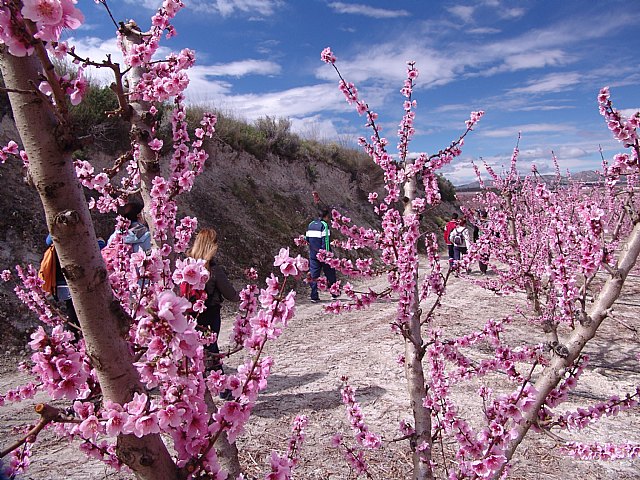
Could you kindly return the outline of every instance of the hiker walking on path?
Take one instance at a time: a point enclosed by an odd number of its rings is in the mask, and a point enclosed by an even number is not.
[[[309,223],[306,234],[306,239],[309,245],[309,264],[311,280],[310,282],[311,292],[310,298],[312,303],[316,303],[319,301],[318,286],[318,279],[323,272],[329,288],[336,282],[336,273],[335,269],[326,263],[320,261],[317,257],[318,251],[323,250],[330,251],[330,231],[328,223],[331,217],[331,209],[327,208],[321,211],[320,217]],[[339,295],[332,295],[334,299]]]
[[[71,330],[74,334],[77,341],[80,337],[80,326],[71,295],[69,287],[63,273],[59,258],[53,244],[53,239],[50,233],[48,234],[45,241],[47,247],[51,249],[55,264],[54,270],[55,272],[55,280],[49,293],[51,293],[57,301],[64,303],[65,307],[65,312],[67,315],[69,324],[72,326]]]
[[[454,246],[450,238],[450,233],[457,225],[458,213],[453,213],[450,221],[447,222],[444,228],[444,239],[447,246],[448,252],[449,264],[450,268],[453,263],[454,255]]]
[[[43,287],[45,292],[56,300],[65,304],[65,312],[76,340],[80,340],[81,332],[79,321],[75,309],[68,284],[63,272],[60,261],[51,234],[48,234],[45,241],[47,247],[39,268],[38,275],[44,282]],[[107,243],[100,237],[98,240],[98,245],[101,251]]]
[[[453,264],[456,265],[458,261],[462,260],[463,256],[467,253],[471,243],[469,232],[466,223],[466,218],[463,216],[458,219],[456,227],[451,231],[449,237],[454,249]]]
[[[214,370],[223,372],[222,363],[219,356],[218,338],[221,327],[221,305],[225,299],[234,302],[240,302],[239,294],[230,282],[224,269],[213,260],[218,250],[217,232],[210,228],[203,228],[198,233],[193,245],[186,255],[192,258],[205,260],[205,266],[209,272],[210,277],[205,286],[207,297],[205,301],[206,310],[198,315],[197,320],[198,325],[209,330],[216,335],[216,340],[205,347],[209,355],[205,362],[207,370]]]
[[[122,216],[130,221],[130,225],[127,231],[123,233],[123,239],[124,243],[132,246],[132,254],[142,249],[145,253],[151,249],[151,236],[148,227],[145,225],[142,213],[144,207],[142,203],[133,201],[126,204],[118,210],[118,215]],[[107,244],[111,244],[117,233],[115,230],[108,240]]]

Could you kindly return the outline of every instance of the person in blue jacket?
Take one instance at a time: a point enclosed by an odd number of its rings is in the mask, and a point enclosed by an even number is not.
[[[310,280],[311,293],[310,298],[312,303],[317,303],[319,299],[317,280],[323,272],[330,288],[336,281],[336,272],[334,268],[318,259],[317,255],[320,250],[330,251],[330,231],[328,223],[331,217],[331,209],[327,208],[320,213],[320,217],[309,223],[306,234],[306,239],[309,245],[309,262],[311,281]],[[332,295],[334,299],[338,295]]]
[[[144,207],[142,203],[135,201],[131,201],[118,209],[118,214],[131,222],[129,228],[126,232],[122,232],[124,237],[123,240],[125,244],[131,245],[132,249],[132,254],[142,249],[145,253],[151,249],[151,235],[148,228],[144,223],[144,218],[142,212]],[[106,243],[110,245],[117,233],[114,231]]]

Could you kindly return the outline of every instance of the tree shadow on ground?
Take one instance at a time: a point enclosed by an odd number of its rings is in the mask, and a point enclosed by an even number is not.
[[[269,388],[261,395],[253,411],[256,416],[264,418],[282,418],[306,410],[317,411],[328,410],[338,408],[342,405],[340,387],[328,390],[292,393],[284,393],[276,394]],[[385,393],[387,389],[377,386],[372,386],[356,390],[356,399],[359,403],[364,404],[374,400]],[[315,376],[320,374],[311,374],[294,377],[286,382],[290,387],[297,377],[307,378]],[[288,387],[283,387],[276,391],[281,391]],[[297,386],[302,384],[293,383]]]
[[[287,389],[301,386],[310,383],[312,383],[327,375],[325,373],[317,372],[298,375],[281,375],[273,374],[268,377],[267,387],[262,394],[272,394]]]

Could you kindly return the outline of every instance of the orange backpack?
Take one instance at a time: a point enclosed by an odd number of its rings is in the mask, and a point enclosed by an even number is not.
[[[47,293],[54,295],[56,287],[56,254],[54,244],[48,247],[43,256],[38,273],[38,276],[44,281],[43,290]]]

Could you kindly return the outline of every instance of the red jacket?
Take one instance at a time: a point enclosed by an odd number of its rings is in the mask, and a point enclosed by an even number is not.
[[[452,243],[449,237],[452,230],[456,228],[457,224],[457,220],[450,220],[450,221],[446,223],[444,230],[444,236],[445,242],[447,245],[451,245]]]

